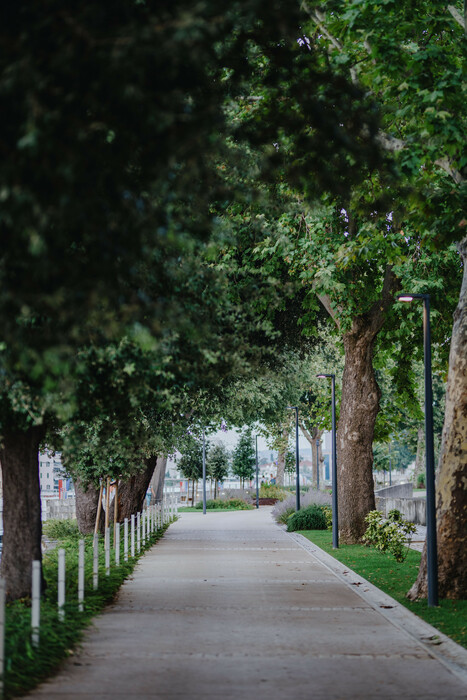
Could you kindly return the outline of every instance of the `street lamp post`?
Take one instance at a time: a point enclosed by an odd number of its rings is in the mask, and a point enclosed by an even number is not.
[[[205,434],[205,430],[203,427],[203,440],[202,463],[202,467],[203,473],[202,471],[203,481],[203,514],[206,514],[206,457]]]
[[[426,494],[427,516],[427,566],[428,606],[438,606],[438,573],[436,519],[434,454],[433,429],[433,405],[431,359],[430,307],[430,294],[404,294],[398,296],[399,301],[410,302],[415,299],[423,299],[423,326],[424,360],[425,406],[425,435],[426,457]]]
[[[256,451],[256,458],[255,456],[256,462],[256,507],[258,510],[259,506],[259,476],[258,455],[258,437],[256,434],[256,448],[255,453]]]
[[[336,440],[336,412],[335,389],[335,374],[318,374],[318,378],[332,378],[332,545],[335,550],[339,547],[338,520],[337,478]]]
[[[298,414],[299,416],[298,406],[290,406],[287,408],[295,410],[295,425],[296,459],[296,510],[299,511],[300,509],[300,484],[299,461],[299,423]]]
[[[316,460],[317,480],[317,487],[318,491],[320,487],[320,483],[319,462],[319,450],[320,440],[316,438]]]

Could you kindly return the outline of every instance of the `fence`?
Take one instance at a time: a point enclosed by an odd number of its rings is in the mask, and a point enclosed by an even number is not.
[[[102,573],[106,576],[110,576],[111,566],[119,567],[122,550],[124,563],[135,557],[135,540],[137,544],[137,554],[143,548],[151,543],[152,535],[156,534],[176,518],[178,511],[177,499],[173,495],[165,496],[160,505],[154,505],[136,514],[132,514],[130,519],[126,518],[123,523],[123,534],[120,523],[115,523],[113,542],[111,545],[110,528],[106,528],[104,536],[104,571],[102,572],[99,565],[99,535],[94,535],[92,543],[92,552],[88,547],[88,553],[92,554],[92,588],[96,591],[99,587],[99,580]],[[38,649],[40,644],[41,592],[41,561],[32,561],[31,596],[31,646]],[[58,549],[58,583],[57,608],[59,621],[63,623],[66,617],[65,606],[66,576],[66,549]],[[76,606],[79,612],[84,613],[85,593],[85,574],[86,548],[84,539],[80,539],[78,545],[78,580]],[[5,655],[4,651],[5,633],[5,581],[0,578],[0,695],[3,695]]]

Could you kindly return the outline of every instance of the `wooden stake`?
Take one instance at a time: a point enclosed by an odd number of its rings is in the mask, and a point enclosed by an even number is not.
[[[101,482],[99,495],[98,504],[94,534],[96,535],[98,534],[100,518],[102,508],[103,490],[103,482]]]
[[[32,645],[36,648],[39,648],[40,636],[40,598],[41,576],[41,561],[32,561],[32,596],[31,619],[32,636],[31,634]]]

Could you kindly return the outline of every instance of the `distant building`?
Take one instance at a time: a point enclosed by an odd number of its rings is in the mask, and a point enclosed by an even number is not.
[[[72,488],[71,479],[67,477],[61,461],[61,457],[60,453],[56,453],[52,456],[46,453],[39,453],[39,467],[40,489],[42,497],[66,498],[68,493]]]

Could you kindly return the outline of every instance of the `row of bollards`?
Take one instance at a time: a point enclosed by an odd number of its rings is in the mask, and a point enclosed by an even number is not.
[[[178,510],[176,498],[164,498],[162,504],[150,506],[144,511],[131,515],[131,519],[125,518],[123,524],[123,558],[125,562],[134,557],[149,540],[151,536],[175,518]],[[40,607],[41,585],[41,561],[32,561],[31,642],[34,648],[38,648],[40,643]],[[65,588],[66,580],[65,549],[58,549],[58,619],[63,622],[65,618]],[[5,618],[5,581],[0,578],[0,697],[3,693]],[[85,583],[85,540],[80,538],[78,554],[78,610],[84,613]],[[92,582],[93,590],[97,590],[99,583],[99,536],[95,534],[93,540],[93,555]],[[110,528],[106,528],[104,538],[104,551],[105,575],[110,576],[111,562]],[[116,523],[114,527],[114,562],[116,567],[120,566],[121,542],[121,523]]]

